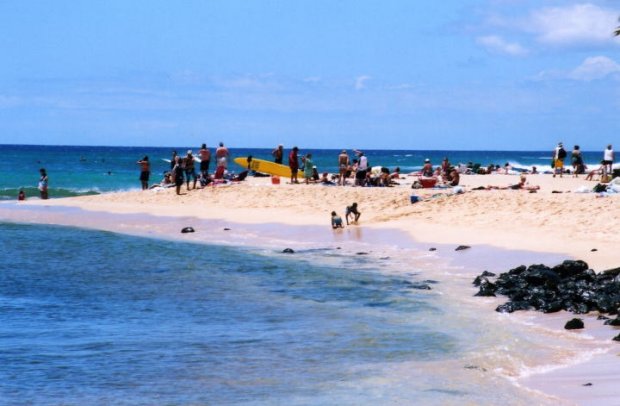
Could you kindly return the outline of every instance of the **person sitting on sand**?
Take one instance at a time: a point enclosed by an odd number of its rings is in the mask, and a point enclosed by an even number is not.
[[[170,172],[166,172],[165,171],[164,176],[159,184],[154,184],[149,188],[151,189],[160,188],[158,187],[166,188],[174,186],[173,180]]]
[[[427,177],[432,177],[434,172],[433,167],[431,163],[430,159],[426,158],[425,161],[424,165],[422,169],[422,176]]]
[[[333,229],[341,228],[345,228],[344,227],[341,217],[337,215],[338,214],[334,211],[332,211],[331,214],[331,224]]]
[[[357,223],[359,218],[361,214],[358,210],[358,206],[356,202],[353,202],[351,206],[347,206],[346,209],[345,213],[345,217],[347,225],[349,225],[349,217],[352,216],[353,218],[352,222],[353,222]]]
[[[321,184],[326,185],[336,185],[336,183],[330,180],[328,172],[324,172],[321,176],[320,181]]]
[[[607,166],[604,160],[601,163],[600,167],[596,169],[589,172],[585,179],[589,181],[595,179],[593,179],[595,174],[600,174],[601,176],[601,181],[605,178],[607,178]]]
[[[460,176],[456,168],[452,167],[448,170],[447,182],[446,183],[450,186],[458,186],[460,181]]]
[[[390,176],[391,179],[400,179],[400,167],[397,167],[393,170],[395,171],[391,173]]]
[[[26,196],[24,190],[20,190],[18,194],[18,201],[22,201],[26,200]]]

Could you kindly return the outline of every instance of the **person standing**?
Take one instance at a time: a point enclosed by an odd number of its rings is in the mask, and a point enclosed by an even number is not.
[[[200,171],[203,179],[206,179],[208,176],[208,172],[210,164],[211,153],[209,149],[207,147],[206,143],[203,143],[200,150],[199,149],[200,160],[201,158],[200,167]]]
[[[142,190],[147,190],[148,188],[148,183],[150,175],[150,165],[148,156],[144,156],[142,160],[137,161],[141,168],[140,178],[139,178],[141,182]]]
[[[560,177],[563,177],[564,167],[564,160],[567,154],[564,148],[562,143],[560,142],[554,151],[554,172],[553,177],[556,177],[556,174],[559,173]]]
[[[274,162],[278,164],[282,164],[283,162],[283,145],[281,144],[272,151],[272,155],[274,158]]]
[[[177,152],[178,151],[174,150],[172,152],[172,156],[170,162],[170,169],[172,170],[174,167],[176,162]]]
[[[338,157],[339,175],[339,185],[340,185],[344,186],[345,184],[346,175],[349,169],[350,162],[349,161],[349,157],[346,150],[342,150],[342,151]]]
[[[295,146],[291,151],[288,158],[289,160],[289,167],[291,171],[291,183],[295,183],[297,184],[299,183],[297,177],[298,172],[299,168],[298,153],[299,149]]]
[[[40,198],[44,200],[48,199],[48,177],[45,168],[41,168],[40,171],[40,179],[38,184],[38,188],[40,192]]]
[[[573,150],[571,154],[571,165],[572,163],[574,177],[578,177],[579,174],[583,174],[585,171],[582,154],[579,145],[575,145]]]
[[[227,163],[230,154],[228,149],[225,147],[223,142],[219,142],[219,146],[216,150],[216,154],[217,166],[220,167],[227,168]]]
[[[195,163],[192,150],[188,150],[187,155],[185,159],[185,171],[187,187],[188,192],[190,189],[190,178],[193,178],[193,189],[196,189],[197,175],[195,169]]]
[[[309,153],[302,159],[304,163],[304,179],[306,184],[309,184],[311,178],[312,180],[313,176],[313,169],[312,154]]]
[[[614,157],[614,152],[611,144],[606,147],[608,148],[604,150],[603,164],[607,167],[607,173],[610,174],[613,172],[613,164],[615,156]]]
[[[176,156],[175,158],[174,165],[172,169],[172,176],[173,176],[176,188],[176,194],[180,196],[180,189],[184,182],[184,176],[183,178],[184,169],[182,165],[182,161],[180,157]]]
[[[368,168],[368,162],[367,158],[362,151],[354,150],[358,157],[358,164],[355,177],[355,184],[359,186],[364,186],[366,182],[366,176]]]

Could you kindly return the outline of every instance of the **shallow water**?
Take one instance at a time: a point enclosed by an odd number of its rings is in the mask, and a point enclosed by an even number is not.
[[[393,404],[555,404],[515,385],[513,380],[539,368],[570,361],[584,344],[573,337],[528,324],[528,317],[494,314],[494,301],[471,297],[469,272],[427,252],[395,246],[380,246],[375,243],[326,244],[297,247],[295,255],[285,255],[273,248],[236,248],[159,240],[65,227],[0,223],[4,257],[0,265],[0,397],[6,404],[65,404]],[[476,247],[467,254],[477,267],[483,266],[473,258]]]

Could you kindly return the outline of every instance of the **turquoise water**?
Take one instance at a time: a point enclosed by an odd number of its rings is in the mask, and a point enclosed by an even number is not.
[[[433,291],[415,289],[419,282],[409,277],[395,277],[380,273],[380,264],[364,256],[348,256],[329,250],[292,257],[260,255],[250,250],[163,241],[71,228],[0,223],[4,254],[0,272],[0,404],[311,404],[370,404],[396,396],[403,399],[421,396],[415,390],[392,392],[403,383],[397,379],[379,384],[364,381],[370,375],[379,374],[379,365],[395,365],[408,361],[430,362],[455,357],[458,346],[455,338],[420,322],[421,318],[443,313],[435,306]],[[457,394],[432,394],[435,399],[456,399]],[[328,257],[330,265],[314,264],[319,257]]]
[[[160,181],[164,171],[169,170],[170,166],[164,159],[169,159],[174,148],[140,147],[89,147],[65,146],[0,145],[0,199],[15,199],[19,190],[23,188],[28,197],[38,196],[37,184],[39,176],[39,168],[46,167],[50,180],[50,197],[54,198],[90,194],[96,194],[109,191],[140,189],[139,168],[136,162],[145,155],[149,156],[152,163],[151,183]],[[496,164],[502,166],[508,161],[517,169],[537,166],[541,171],[548,167],[551,153],[546,151],[428,151],[384,150],[366,150],[370,165],[375,166],[381,165],[392,169],[398,166],[405,173],[418,170],[422,167],[425,158],[430,158],[434,164],[439,164],[446,155],[452,163],[479,163],[483,165]],[[337,157],[340,150],[302,150],[301,153],[312,152],[314,161],[319,171],[337,172]],[[252,155],[259,158],[272,160],[270,149],[250,149],[232,148],[231,153],[234,157]],[[601,158],[599,152],[584,152],[585,161],[595,167]],[[239,172],[244,169],[233,163],[229,169]],[[178,147],[177,151],[184,154],[188,147]],[[196,145],[194,152],[199,149]]]

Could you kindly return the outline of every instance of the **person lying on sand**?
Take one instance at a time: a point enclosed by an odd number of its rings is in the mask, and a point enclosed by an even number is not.
[[[540,189],[540,186],[536,185],[537,186],[526,186],[526,176],[523,174],[521,174],[519,183],[514,185],[510,185],[506,187],[492,186],[474,188],[473,190],[521,190],[536,191]]]

